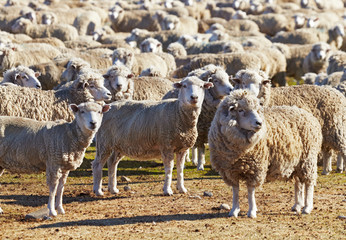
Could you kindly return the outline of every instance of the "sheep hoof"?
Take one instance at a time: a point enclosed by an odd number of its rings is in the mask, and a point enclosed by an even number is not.
[[[248,217],[251,218],[256,218],[257,216],[256,217],[256,212],[254,211],[249,211],[247,214]]]
[[[0,214],[3,214],[3,211],[0,207]]]
[[[177,187],[177,189],[178,189],[180,193],[185,193],[183,194],[187,193],[187,189],[183,186],[181,187]]]
[[[204,166],[203,165],[199,165],[198,167],[197,165],[197,170],[202,171],[200,170],[204,170]]]
[[[59,214],[63,214],[64,216],[65,212],[65,209],[64,211],[63,207],[57,207],[57,211]]]
[[[97,196],[102,196],[105,194],[101,191],[103,190],[93,190],[93,191],[96,195]]]
[[[338,168],[336,169],[336,173],[342,173],[344,171],[342,169]]]
[[[172,196],[173,195],[173,191],[170,189],[166,189],[168,190],[164,190],[164,195],[167,196]]]
[[[312,207],[305,207],[302,212],[302,214],[310,214],[312,210]]]
[[[49,212],[49,216],[51,216],[56,217],[57,215],[57,213],[55,209],[54,210],[50,209]]]
[[[301,206],[300,206],[296,204],[290,209],[293,211],[299,213],[301,212]]]
[[[112,194],[118,194],[119,192],[120,191],[116,188],[112,189],[109,189],[109,192]]]
[[[238,208],[236,209],[232,209],[229,214],[229,217],[236,217],[237,218],[240,211],[240,209]]]
[[[325,171],[324,171],[320,174],[325,175],[329,175],[329,172]]]

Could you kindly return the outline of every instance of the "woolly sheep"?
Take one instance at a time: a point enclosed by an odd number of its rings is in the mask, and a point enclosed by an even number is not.
[[[95,30],[96,29],[101,27],[101,19],[98,13],[94,11],[85,11],[75,18],[73,25],[78,31],[78,34],[81,35],[91,35]]]
[[[322,174],[328,174],[331,170],[331,162],[332,150],[337,151],[339,155],[345,159],[346,155],[346,99],[340,92],[330,87],[325,86],[305,85],[282,87],[272,88],[268,78],[252,70],[243,70],[243,74],[238,74],[238,84],[235,84],[235,88],[251,88],[257,94],[265,106],[277,106],[286,105],[291,106],[295,105],[312,113],[320,122],[322,129],[323,141],[322,145],[323,155],[323,170]]]
[[[69,172],[78,168],[82,163],[86,149],[90,145],[95,134],[100,126],[102,119],[102,113],[107,112],[109,108],[109,105],[102,106],[96,103],[89,102],[78,105],[72,103],[70,106],[75,116],[75,120],[70,123],[66,122],[39,121],[31,119],[17,117],[1,116],[0,121],[1,132],[0,133],[0,148],[3,153],[0,158],[0,167],[14,173],[34,173],[46,171],[46,178],[49,189],[49,197],[48,204],[49,216],[57,216],[57,214],[65,214],[62,201],[64,188]],[[11,132],[14,134],[5,134]]]
[[[233,206],[228,216],[237,217],[240,211],[239,202],[239,181],[244,181],[247,186],[249,207],[247,217],[256,218],[257,207],[255,200],[255,189],[260,186],[266,181],[295,179],[295,203],[291,210],[299,213],[303,206],[302,214],[309,214],[313,208],[313,194],[317,176],[317,156],[320,150],[322,141],[321,127],[317,119],[310,113],[300,108],[285,106],[266,108],[261,107],[259,99],[252,93],[242,90],[236,90],[220,104],[216,113],[209,132],[209,145],[212,168],[219,172],[226,184],[232,186],[233,192]]]
[[[328,58],[328,62],[327,73],[328,75],[332,74],[334,72],[344,71],[344,70],[346,67],[346,53],[343,51],[338,51],[331,54],[332,55]]]
[[[143,70],[139,76],[140,77],[146,76],[153,77],[164,77],[163,73],[161,72],[159,68],[152,66],[148,68]]]
[[[54,61],[44,63],[40,64],[36,64],[29,66],[29,67],[35,71],[40,73],[40,75],[38,78],[42,86],[43,91],[44,90],[51,90],[53,89],[61,83],[60,77],[65,68],[57,65]]]
[[[103,195],[102,188],[102,169],[108,158],[108,188],[111,193],[118,193],[116,177],[117,173],[117,165],[124,155],[137,159],[143,159],[162,158],[165,170],[165,180],[163,191],[165,195],[172,195],[173,193],[171,186],[174,161],[174,153],[176,153],[177,159],[177,189],[182,193],[188,192],[184,186],[183,171],[185,156],[187,153],[188,148],[192,147],[197,137],[197,120],[201,110],[201,107],[204,96],[204,89],[212,87],[212,83],[205,82],[195,77],[187,77],[180,82],[174,83],[175,87],[180,89],[178,99],[171,99],[160,101],[119,101],[111,104],[112,110],[107,114],[105,114],[102,125],[96,136],[96,155],[95,159],[92,163],[93,175],[93,190],[96,195]]]
[[[89,101],[103,101],[111,99],[111,94],[104,86],[104,79],[101,74],[94,71],[88,70],[89,71],[82,72],[74,82],[67,88],[55,91],[53,90],[44,91],[39,89],[12,87],[13,86],[0,87],[0,115],[7,116],[14,116],[30,118],[32,119],[46,121],[54,121],[58,119],[63,119],[67,121],[72,121],[74,116],[68,108],[68,104],[74,103],[78,104]]]
[[[322,42],[320,43],[314,44],[310,52],[309,53],[305,58],[303,64],[303,70],[305,73],[308,72],[316,72],[314,73],[326,72],[327,69],[329,56],[331,55],[331,48],[329,44]]]
[[[4,73],[4,78],[0,83],[0,85],[3,85],[7,83],[11,83],[17,85],[25,87],[33,88],[37,88],[39,89],[41,88],[41,84],[37,78],[37,77],[41,76],[39,72],[35,72],[31,69],[27,67],[23,66],[17,66],[19,67],[9,69],[5,72]]]
[[[255,15],[251,16],[249,19],[254,21],[258,25],[261,32],[266,34],[270,36],[273,36],[277,33],[281,31],[287,31],[291,30],[295,26],[290,26],[291,22],[287,20],[286,16],[282,14],[268,13],[269,14]]]
[[[143,10],[139,10],[127,11],[123,10],[120,6],[116,5],[110,9],[109,10],[109,17],[111,21],[111,25],[112,29],[116,32],[131,32],[132,29],[137,28],[146,29],[150,31],[156,31],[160,30],[160,28],[158,24],[152,17],[152,16],[149,11]]]
[[[172,89],[172,82],[167,79],[159,77],[134,77],[131,71],[127,67],[122,65],[118,66],[114,65],[108,69],[107,73],[104,75],[106,88],[112,93],[112,99],[109,101],[114,101],[123,99],[134,100],[155,100],[153,101],[161,100],[165,93]]]
[[[13,24],[11,28],[13,33],[24,33],[33,38],[51,37],[55,37],[63,41],[75,40],[78,38],[78,34],[77,29],[70,25],[66,24],[58,23],[60,24],[44,25],[38,25],[34,24],[29,20],[22,18],[18,20],[17,20],[14,25]]]
[[[187,56],[187,53],[183,45],[177,42],[172,42],[174,43],[169,44],[167,48],[167,52],[171,54],[175,57],[182,57]]]
[[[74,57],[69,60],[67,64],[66,69],[62,72],[61,76],[61,80],[67,82],[75,80],[81,70],[90,68],[91,67],[89,63],[83,59]]]
[[[140,49],[142,53],[145,52],[151,52],[155,53],[159,52],[163,52],[162,48],[162,44],[157,40],[153,38],[146,38],[140,45]]]
[[[174,30],[180,33],[181,34],[191,34],[198,33],[198,22],[194,19],[191,17],[180,17],[180,18],[174,15],[167,15],[167,17],[166,15],[161,23],[160,21],[161,29],[162,30]]]

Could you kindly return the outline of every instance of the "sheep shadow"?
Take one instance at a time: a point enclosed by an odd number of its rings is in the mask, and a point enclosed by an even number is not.
[[[58,228],[74,226],[114,226],[127,225],[131,225],[139,223],[151,223],[156,222],[154,223],[173,221],[192,221],[209,219],[224,218],[228,218],[228,212],[217,212],[219,213],[197,214],[183,214],[165,215],[161,215],[155,216],[147,215],[131,217],[127,217],[104,219],[92,219],[75,221],[65,222],[61,222],[50,224],[46,224],[36,227],[30,229],[37,229]]]

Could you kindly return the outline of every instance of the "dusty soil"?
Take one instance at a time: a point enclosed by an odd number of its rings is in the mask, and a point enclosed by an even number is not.
[[[238,218],[228,218],[228,210],[220,210],[219,206],[223,203],[232,204],[232,191],[207,164],[205,171],[198,171],[188,162],[185,172],[185,185],[189,191],[186,195],[175,192],[174,196],[162,196],[162,190],[164,175],[162,165],[158,162],[145,163],[134,161],[126,161],[120,163],[119,176],[124,175],[131,179],[131,183],[119,182],[120,193],[116,196],[106,193],[104,197],[96,197],[92,192],[92,180],[89,160],[82,168],[70,173],[65,189],[63,202],[66,213],[50,220],[25,220],[25,215],[46,206],[48,199],[48,189],[45,182],[45,174],[22,175],[6,173],[0,178],[0,204],[4,212],[0,217],[0,239],[141,239],[286,239],[346,239],[346,219],[339,216],[346,216],[346,175],[334,173],[327,176],[319,176],[314,198],[315,207],[310,215],[298,215],[290,211],[294,201],[293,182],[277,182],[265,183],[262,188],[256,191],[256,199],[258,207],[257,219],[251,219],[246,216],[247,206],[247,193],[245,185],[241,185],[240,195],[241,213]],[[204,196],[204,191],[212,192],[212,197]],[[128,186],[132,189],[126,192],[123,186]],[[103,184],[107,182],[106,176]]]

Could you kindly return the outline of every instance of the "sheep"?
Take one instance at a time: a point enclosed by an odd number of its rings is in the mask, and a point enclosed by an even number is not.
[[[89,102],[78,105],[72,103],[70,107],[76,117],[71,123],[58,121],[39,121],[26,118],[3,116],[0,117],[0,125],[1,129],[0,136],[0,148],[3,153],[0,158],[0,167],[14,173],[34,173],[46,171],[46,178],[49,189],[49,197],[48,204],[49,216],[57,216],[57,214],[65,214],[62,201],[64,188],[69,172],[78,168],[82,163],[87,148],[91,143],[95,134],[99,128],[102,120],[102,115],[109,110],[109,105],[102,106],[96,103]]]
[[[68,104],[74,103],[78,104],[89,101],[106,101],[111,98],[111,94],[104,86],[104,79],[101,74],[89,69],[89,70],[81,73],[71,86],[67,88],[55,91],[53,90],[44,91],[39,89],[27,88],[23,88],[8,86],[4,87],[0,86],[0,97],[1,101],[0,108],[0,115],[7,116],[13,116],[24,117],[42,121],[54,121],[58,119],[63,119],[67,121],[72,121],[74,117],[71,111],[68,110]]]
[[[75,40],[78,38],[78,34],[77,29],[70,25],[66,24],[58,23],[60,24],[44,25],[38,25],[34,24],[29,20],[22,18],[20,18],[13,24],[11,28],[13,33],[24,33],[33,38],[51,37],[55,37],[63,41]]]
[[[101,19],[99,15],[96,11],[85,11],[76,17],[73,23],[73,26],[78,30],[78,34],[81,35],[91,35],[95,30],[96,29],[101,27]]]
[[[45,12],[47,13],[43,13],[41,19],[41,23],[47,25],[56,24],[58,21],[57,15],[55,13],[51,12]]]
[[[111,21],[111,25],[112,29],[116,32],[131,32],[132,29],[137,28],[146,29],[150,31],[156,31],[160,30],[159,24],[153,19],[151,13],[145,10],[142,10],[124,11],[120,6],[116,5],[110,9],[109,10],[109,17]]]
[[[112,93],[112,98],[109,102],[125,99],[132,100],[152,100],[156,101],[161,100],[165,93],[172,89],[172,81],[161,77],[134,77],[131,71],[127,67],[122,65],[118,66],[114,65],[108,69],[107,73],[102,76],[105,78],[105,85],[108,90]]]
[[[338,52],[334,52],[328,59],[327,74],[329,75],[335,72],[343,71],[346,67],[346,53],[343,51],[336,51]]]
[[[174,15],[167,15],[167,17],[166,15],[161,23],[160,21],[161,29],[162,30],[175,30],[181,34],[193,34],[198,33],[198,23],[194,18],[190,17],[178,17]]]
[[[175,63],[174,58],[171,54],[165,53],[157,53],[147,52],[138,54],[134,54],[132,50],[123,48],[118,48],[113,52],[112,59],[113,65],[119,65],[123,64],[126,66],[137,76],[145,69],[151,67],[155,67],[159,68],[163,76],[170,76],[171,71],[175,70],[176,66]]]
[[[142,53],[145,52],[151,52],[155,53],[159,52],[163,52],[162,47],[162,43],[157,40],[153,38],[148,38],[143,41],[142,41],[140,45],[140,49]]]
[[[294,28],[291,26],[291,22],[287,20],[286,16],[282,14],[269,13],[267,14],[257,15],[249,17],[249,19],[254,21],[259,26],[260,32],[264,33],[270,36],[274,36],[277,33],[281,31],[288,31]]]
[[[322,140],[321,127],[317,119],[310,113],[297,107],[284,106],[268,108],[263,108],[255,94],[241,89],[235,91],[220,104],[212,123],[208,137],[210,151],[211,165],[221,176],[227,185],[232,186],[233,192],[233,206],[228,216],[237,218],[240,211],[239,202],[239,180],[245,181],[248,191],[249,208],[247,216],[251,218],[256,218],[257,207],[255,200],[255,189],[260,186],[266,181],[295,179],[295,203],[291,210],[300,213],[303,206],[302,214],[309,214],[313,209],[313,192],[317,177],[317,157],[321,147]]]
[[[304,73],[311,72],[319,73],[322,72],[326,72],[327,69],[329,56],[331,55],[331,48],[329,44],[323,42],[319,42],[321,43],[314,44],[311,50],[307,56],[305,58],[303,64],[303,69]]]
[[[140,77],[146,76],[153,77],[164,77],[162,73],[159,68],[152,66],[148,68],[143,70],[139,76]]]
[[[103,195],[102,188],[102,168],[108,158],[108,174],[109,178],[108,187],[109,191],[114,194],[118,193],[116,177],[117,171],[117,166],[120,160],[126,155],[132,158],[143,159],[162,158],[165,170],[165,181],[163,189],[164,195],[173,195],[171,187],[173,164],[174,166],[174,153],[176,153],[177,159],[177,189],[182,193],[188,192],[184,186],[183,171],[184,163],[188,148],[192,147],[197,137],[197,120],[200,113],[204,95],[204,89],[212,87],[212,83],[202,81],[196,77],[186,77],[182,81],[174,83],[174,87],[180,89],[178,99],[171,99],[160,101],[119,101],[111,104],[111,111],[105,114],[102,125],[96,136],[96,155],[95,159],[92,163],[93,179],[93,190],[96,195]]]
[[[19,66],[15,68],[12,68],[4,72],[4,79],[0,82],[0,86],[9,83],[25,87],[41,89],[41,84],[37,78],[37,77],[41,76],[39,72],[35,72],[31,69],[27,67],[23,66]]]
[[[338,91],[330,87],[324,86],[308,85],[304,85],[283,87],[271,88],[270,82],[267,76],[258,73],[257,71],[249,70],[242,70],[242,73],[237,74],[238,79],[233,79],[236,83],[234,88],[249,88],[257,94],[265,106],[277,106],[286,105],[291,106],[295,105],[312,113],[320,122],[322,129],[323,141],[322,146],[323,158],[323,170],[322,174],[325,175],[331,171],[331,160],[332,150],[338,151],[338,154],[345,159],[346,155],[346,101],[344,96]]]
[[[68,62],[64,71],[61,75],[61,79],[63,82],[67,82],[72,81],[76,79],[81,70],[91,68],[90,64],[86,61],[80,58],[74,57],[73,56]]]
[[[211,64],[203,67],[190,72],[187,76],[196,76],[204,81],[213,83],[214,87],[209,89],[205,89],[205,95],[199,119],[197,124],[198,136],[195,144],[192,150],[192,162],[196,165],[198,170],[204,170],[205,158],[205,145],[208,141],[208,131],[212,120],[216,111],[217,107],[220,103],[224,97],[229,95],[233,88],[229,80],[229,77],[225,70],[221,67]],[[173,98],[177,98],[178,94],[177,90],[173,89],[165,94],[164,99]],[[196,154],[196,149],[198,154]]]
[[[61,75],[63,72],[65,68],[57,65],[54,61],[50,61],[48,62],[39,64],[35,64],[30,66],[29,67],[35,71],[40,73],[40,75],[38,78],[41,84],[43,90],[52,90],[62,82],[60,79]]]
[[[167,48],[167,52],[171,54],[175,57],[183,57],[187,56],[187,53],[183,45],[177,42],[172,42],[174,43],[169,44]]]

